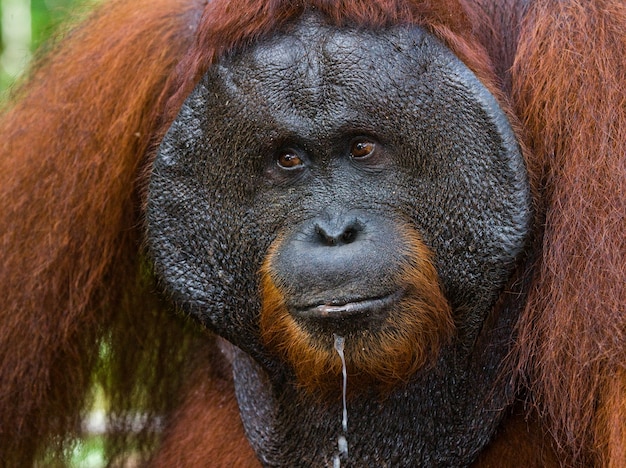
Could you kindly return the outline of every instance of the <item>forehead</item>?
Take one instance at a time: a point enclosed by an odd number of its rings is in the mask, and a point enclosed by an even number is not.
[[[275,117],[277,112],[297,112],[312,118],[322,118],[326,112],[335,118],[355,107],[393,107],[396,102],[424,101],[455,82],[466,82],[468,73],[452,53],[435,38],[421,28],[400,26],[380,31],[330,27],[315,15],[307,15],[284,31],[244,51],[225,58],[216,66],[214,79],[221,83],[225,92],[235,100],[252,100],[259,109],[268,108]]]

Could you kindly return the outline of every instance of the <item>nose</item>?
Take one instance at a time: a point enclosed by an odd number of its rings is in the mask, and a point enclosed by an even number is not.
[[[314,224],[314,242],[323,246],[337,246],[349,244],[358,241],[363,231],[363,226],[356,218],[351,219],[340,219],[332,221],[327,221],[317,220]]]

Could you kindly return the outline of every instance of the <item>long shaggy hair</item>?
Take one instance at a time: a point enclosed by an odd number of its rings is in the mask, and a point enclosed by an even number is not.
[[[520,321],[518,342],[520,375],[560,444],[574,461],[589,466],[622,466],[626,461],[626,86],[626,5],[623,1],[602,1],[537,2],[530,11],[523,28],[513,71],[514,95],[518,112],[531,139],[533,166],[539,173],[544,231],[536,250],[540,253],[529,301]]]

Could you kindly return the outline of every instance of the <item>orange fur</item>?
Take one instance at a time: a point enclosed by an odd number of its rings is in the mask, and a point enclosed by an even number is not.
[[[622,368],[615,375],[611,375],[605,385],[605,393],[601,395],[597,411],[598,415],[593,424],[595,447],[595,452],[601,465],[610,468],[621,468],[626,457],[626,369]]]
[[[403,234],[407,245],[405,255],[407,263],[394,283],[407,292],[396,308],[388,312],[388,316],[378,330],[352,334],[346,337],[345,346],[346,366],[352,382],[365,382],[387,387],[405,381],[423,365],[434,360],[441,346],[453,336],[454,324],[450,307],[442,292],[439,279],[431,260],[432,255],[412,228],[406,227]],[[342,369],[341,362],[333,346],[333,336],[320,337],[310,333],[294,319],[283,302],[284,292],[274,278],[272,262],[274,253],[281,248],[280,238],[273,244],[261,270],[261,293],[262,303],[260,325],[262,336],[267,346],[286,358],[294,368],[299,384],[311,391],[337,390]],[[358,383],[355,388],[366,387]]]
[[[493,439],[471,466],[475,468],[516,468],[520,467],[537,468],[556,468],[561,465],[555,451],[550,437],[540,425],[535,414],[527,415],[523,408],[515,407],[501,424]]]
[[[545,227],[533,288],[520,324],[519,348],[520,368],[534,400],[574,465],[623,466],[625,462],[624,418],[619,422],[605,415],[622,415],[626,397],[623,379],[626,362],[626,235],[626,93],[626,3],[602,0],[597,2],[567,1],[536,1],[524,25],[513,74],[513,83],[518,111],[529,134],[534,155],[530,165],[541,172],[542,217]]]
[[[99,357],[101,340],[108,338],[114,356],[123,355],[123,361],[114,363],[104,383],[125,411],[137,407],[137,381],[162,389],[176,387],[177,377],[170,382],[157,381],[159,371],[171,366],[165,362],[152,369],[136,362],[157,361],[176,351],[160,351],[157,342],[169,343],[165,327],[174,320],[161,311],[164,307],[141,291],[154,288],[139,278],[138,248],[142,234],[137,217],[136,177],[161,113],[159,97],[166,86],[166,81],[190,41],[189,22],[197,5],[189,1],[163,0],[137,0],[106,5],[39,66],[20,93],[24,97],[5,112],[0,123],[0,198],[3,204],[0,213],[0,288],[3,303],[0,312],[0,455],[4,466],[30,466],[35,457],[61,455],[68,435],[80,432],[81,416]],[[116,372],[126,363],[134,372]]]
[[[191,378],[188,380],[184,398],[175,413],[163,436],[159,450],[149,464],[153,468],[195,467],[208,466],[219,468],[253,468],[261,465],[245,437],[234,392],[230,366],[226,363],[216,347],[211,350],[212,360],[211,364],[205,359],[199,360]]]

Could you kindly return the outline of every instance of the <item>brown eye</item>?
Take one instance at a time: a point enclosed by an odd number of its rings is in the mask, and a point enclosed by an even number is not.
[[[279,154],[277,162],[280,167],[286,169],[293,169],[303,165],[303,161],[295,152],[291,151],[284,151]]]
[[[374,142],[363,140],[360,141],[357,141],[353,143],[350,150],[350,154],[353,158],[360,159],[368,157],[374,153],[376,146]]]

